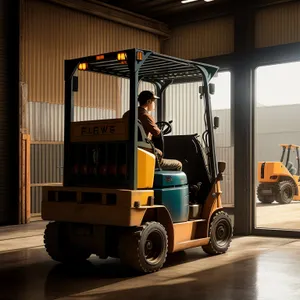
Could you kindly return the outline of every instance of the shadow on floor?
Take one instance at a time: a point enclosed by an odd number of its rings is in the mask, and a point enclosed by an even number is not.
[[[64,297],[72,299],[100,299],[129,300],[133,299],[152,300],[168,299],[177,300],[195,299],[208,300],[212,300],[216,299],[229,300],[241,299],[246,300],[253,300],[257,299],[256,288],[256,283],[257,263],[256,259],[247,259],[245,260],[222,266],[217,268],[213,267],[199,272],[191,270],[189,274],[180,275],[180,270],[168,274],[160,277],[158,273],[152,274],[155,276],[147,275],[140,276],[126,282],[122,282],[120,276],[124,275],[123,280],[134,274],[129,275],[128,270],[117,264],[113,266],[109,264],[105,267],[97,267],[87,264],[86,274],[81,271],[77,274],[80,278],[77,283],[76,274],[63,271],[57,267],[49,275],[45,287],[45,295],[47,300]],[[101,291],[103,285],[108,284],[118,283],[118,286],[108,287]],[[104,279],[112,276],[119,276],[119,279],[110,280],[109,283]],[[93,285],[90,281],[94,277],[99,279],[104,278]],[[178,264],[182,263],[180,255],[174,259],[174,263],[178,258]],[[171,267],[167,265],[164,269]],[[136,285],[143,286],[137,288]],[[80,293],[84,293],[81,295],[75,295]]]
[[[94,258],[80,265],[74,266],[72,267],[61,264],[55,265],[48,274],[45,284],[45,298],[48,300],[56,299],[62,297],[87,291],[93,289],[98,288],[125,280],[146,276],[138,274],[125,266],[122,265],[118,259],[99,260],[95,257]],[[184,252],[184,251],[169,255],[165,264],[164,269],[177,265],[207,257],[207,255],[199,249],[188,253]]]
[[[300,299],[300,292],[298,286],[298,270],[299,266],[294,263],[297,261],[297,256],[292,254],[291,257],[286,257],[286,253],[278,251],[275,255],[271,253],[241,260],[217,267],[212,263],[209,269],[199,271],[201,263],[195,268],[191,269],[187,272],[188,266],[183,265],[185,273],[181,273],[179,267],[175,270],[161,276],[157,272],[154,276],[148,275],[142,276],[126,282],[119,282],[119,284],[103,289],[86,290],[87,292],[81,295],[73,295],[68,299],[79,299],[130,300],[134,299],[151,300],[169,299],[176,300],[196,299],[207,300],[241,300],[281,300],[286,299],[293,300]],[[283,260],[277,260],[282,255],[287,258]]]

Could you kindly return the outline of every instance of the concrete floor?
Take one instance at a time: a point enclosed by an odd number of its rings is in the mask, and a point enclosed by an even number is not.
[[[229,252],[223,256],[209,257],[202,252],[201,248],[190,250],[170,256],[165,267],[157,273],[138,277],[120,264],[118,260],[112,259],[104,261],[93,257],[84,265],[67,268],[49,259],[42,245],[42,233],[46,223],[39,222],[20,227],[0,228],[0,300],[30,299],[34,300],[53,299],[114,299],[118,300],[149,299],[154,300],[168,299],[235,300],[275,300],[279,299],[300,300],[299,270],[300,266],[300,240],[274,238],[252,237],[235,238]]]

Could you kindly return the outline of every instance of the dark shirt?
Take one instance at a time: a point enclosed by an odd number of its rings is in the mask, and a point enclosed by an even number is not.
[[[154,118],[149,114],[147,110],[142,107],[138,107],[138,118],[141,122],[145,131],[147,137],[151,139],[151,136],[157,136],[159,135],[161,131],[160,130],[156,124]],[[129,111],[127,111],[123,116],[123,118],[129,118]],[[152,135],[150,136],[149,137],[149,132]]]

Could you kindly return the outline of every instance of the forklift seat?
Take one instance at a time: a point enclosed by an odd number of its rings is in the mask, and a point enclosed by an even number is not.
[[[148,149],[152,150],[152,148],[150,144],[146,142],[147,137],[144,129],[142,124],[140,120],[138,120],[138,141],[137,143],[138,147],[145,148],[143,149]]]

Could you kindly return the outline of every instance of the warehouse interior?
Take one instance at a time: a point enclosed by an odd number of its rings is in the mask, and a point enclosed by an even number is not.
[[[117,0],[0,0],[0,161],[2,172],[0,178],[0,259],[1,299],[128,299],[132,297],[167,299],[184,299],[191,297],[214,299],[299,299],[297,272],[299,266],[300,204],[296,197],[286,205],[276,201],[263,203],[259,194],[261,178],[261,163],[281,161],[282,144],[300,145],[300,133],[297,123],[300,110],[299,92],[300,52],[300,1],[296,0],[129,0],[125,1]],[[214,130],[216,159],[227,163],[221,183],[223,208],[229,215],[234,227],[233,240],[227,253],[209,258],[199,247],[169,255],[165,266],[160,271],[142,276],[137,276],[113,258],[103,260],[93,255],[84,265],[66,266],[52,261],[45,250],[43,237],[47,222],[41,217],[43,190],[46,186],[62,186],[64,178],[64,131],[65,109],[64,60],[125,50],[133,48],[149,50],[165,55],[217,66],[220,71],[211,79],[217,89],[211,97],[212,116],[220,118],[220,126]],[[130,86],[127,79],[83,73],[79,76],[78,91],[74,97],[74,121],[80,121],[121,118],[130,105]],[[173,120],[173,135],[200,134],[203,130],[203,107],[199,104],[198,83],[186,83],[166,89],[165,121]],[[288,158],[292,163],[296,173],[300,176],[299,155],[295,147]],[[154,89],[151,84],[142,81],[138,91]]]

